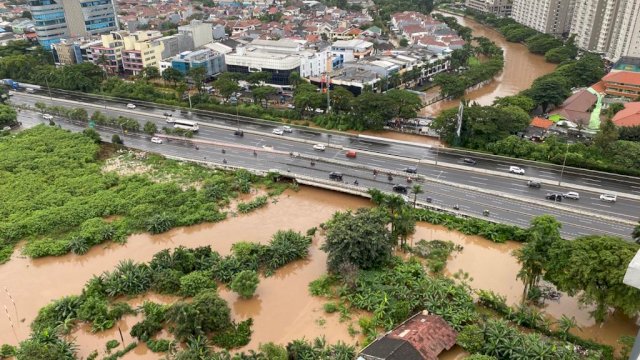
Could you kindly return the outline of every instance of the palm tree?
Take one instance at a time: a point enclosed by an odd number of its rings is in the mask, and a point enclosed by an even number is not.
[[[422,185],[416,184],[414,185],[413,185],[411,189],[411,193],[414,194],[413,205],[414,209],[416,206],[417,200],[417,196],[420,194],[424,193],[424,191]]]
[[[570,330],[577,327],[577,323],[574,317],[573,316],[570,318],[563,314],[561,318],[559,319],[557,323],[558,329],[562,334],[563,339],[567,340],[566,339]]]

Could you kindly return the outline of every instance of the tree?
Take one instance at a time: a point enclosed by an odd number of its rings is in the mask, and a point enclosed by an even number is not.
[[[610,153],[611,148],[614,142],[618,140],[619,136],[619,132],[612,120],[609,118],[602,123],[598,133],[597,134],[594,139],[594,144],[605,154]]]
[[[190,273],[181,277],[180,280],[180,294],[184,296],[194,296],[203,291],[209,289],[216,289],[216,284],[211,275],[208,271],[194,271]]]
[[[258,72],[255,72],[251,73],[246,77],[246,81],[253,86],[256,86],[262,83],[270,81],[272,78],[272,74],[269,72],[262,71]]]
[[[517,277],[523,280],[525,286],[523,292],[523,302],[532,288],[536,287],[542,277],[549,254],[551,248],[556,242],[561,241],[560,229],[562,225],[553,217],[549,215],[536,216],[531,221],[531,225],[528,230],[529,235],[527,243],[521,248],[513,252],[521,265],[521,269],[518,274]]]
[[[464,95],[465,91],[468,86],[464,78],[457,75],[441,73],[435,76],[433,83],[440,87],[441,96],[446,97],[458,98]]]
[[[352,103],[355,97],[350,91],[345,88],[341,86],[337,86],[330,92],[330,97],[333,111],[338,113],[343,112],[349,112],[352,107]]]
[[[571,59],[571,54],[569,49],[565,47],[559,47],[548,50],[545,54],[545,60],[548,62],[558,64],[565,62]]]
[[[512,96],[500,97],[493,101],[493,105],[498,107],[515,106],[520,108],[528,113],[532,111],[535,106],[534,101],[530,98],[526,96],[522,95],[514,95]]]
[[[256,290],[259,283],[258,275],[255,271],[251,270],[244,270],[236,275],[233,279],[230,285],[230,288],[244,298],[248,298],[252,297]]]
[[[414,196],[413,206],[415,209],[417,201],[417,196],[420,194],[424,193],[424,191],[422,185],[416,184],[412,186],[411,191],[411,192]]]
[[[392,107],[393,117],[404,119],[416,118],[418,112],[422,107],[422,103],[419,97],[415,94],[406,90],[392,89],[384,94],[385,97],[390,100],[389,102]]]
[[[409,41],[404,36],[401,40],[400,38],[399,45],[401,47],[407,47],[409,45]]]
[[[207,73],[207,72],[206,68],[202,66],[197,66],[199,67],[194,67],[189,70],[187,74],[194,84],[199,93],[202,93],[203,88],[205,79],[206,79]]]
[[[166,68],[162,73],[162,77],[164,81],[173,82],[174,87],[176,86],[178,82],[182,81],[184,79],[184,75],[179,71],[173,68]]]
[[[117,145],[123,145],[123,141],[118,134],[113,134],[112,138],[111,140],[112,144]]]
[[[150,80],[151,79],[155,79],[160,77],[160,72],[157,66],[148,66],[143,68],[140,74],[142,78]]]
[[[0,129],[6,126],[13,126],[17,121],[17,113],[11,106],[5,105],[0,105]]]
[[[639,249],[637,245],[627,242],[623,239],[609,236],[592,235],[580,237],[570,241],[559,241],[553,244],[547,256],[545,263],[545,279],[552,282],[560,291],[564,291],[572,296],[577,294],[581,303],[586,304],[595,304],[593,315],[597,322],[604,321],[608,313],[608,308],[612,307],[621,310],[627,315],[632,316],[640,310],[640,291],[623,283],[624,278],[628,265]]]
[[[260,101],[263,107],[267,108],[269,101],[268,101],[270,97],[277,93],[277,91],[274,87],[268,86],[258,86],[250,90],[255,102]]]
[[[612,103],[614,104],[610,104],[608,108],[606,109],[605,114],[608,118],[613,118],[617,113],[625,108],[625,105],[622,103]]]
[[[565,78],[557,76],[546,76],[535,80],[531,88],[525,91],[524,94],[534,100],[535,104],[542,106],[542,111],[545,113],[550,105],[560,105],[571,93],[569,84]]]
[[[389,231],[386,226],[388,219],[385,213],[372,209],[359,209],[354,213],[350,212],[336,213],[327,224],[326,242],[322,245],[321,249],[328,253],[327,264],[330,272],[337,273],[343,263],[351,263],[362,269],[374,269],[385,265],[391,258],[393,242]]]
[[[225,100],[228,100],[230,97],[241,89],[236,80],[226,77],[220,77],[215,81],[214,81],[212,85]]]
[[[404,246],[409,235],[415,231],[415,219],[411,210],[404,199],[397,195],[389,194],[385,194],[376,189],[370,189],[368,193],[371,197],[372,202],[378,206],[382,211],[386,212],[388,218],[388,222],[391,226],[391,233],[393,244],[399,243],[400,247]]]
[[[84,130],[83,129],[83,134],[91,139],[97,144],[98,144],[101,142],[101,138],[99,133],[93,129],[89,128]]]
[[[259,347],[260,352],[265,355],[266,359],[273,360],[288,360],[288,354],[286,348],[282,346],[272,343],[274,342],[268,342],[270,343],[260,344]]]
[[[21,18],[23,18],[32,19],[32,15],[30,11],[26,10],[24,10],[21,14]]]
[[[154,122],[148,121],[144,124],[143,130],[144,132],[145,133],[149,135],[153,135],[158,132],[157,127],[157,126]]]
[[[297,87],[303,80],[299,73],[294,71],[290,73],[289,78],[289,83],[292,87],[295,90]]]

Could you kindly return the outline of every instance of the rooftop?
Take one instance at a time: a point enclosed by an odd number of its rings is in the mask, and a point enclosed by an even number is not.
[[[627,71],[618,71],[614,72],[611,72],[604,77],[603,76],[603,81],[608,82],[620,83],[640,86],[640,73]]]
[[[625,108],[617,113],[612,119],[613,123],[617,126],[623,126],[627,127],[636,126],[640,126],[640,102],[625,103]]]

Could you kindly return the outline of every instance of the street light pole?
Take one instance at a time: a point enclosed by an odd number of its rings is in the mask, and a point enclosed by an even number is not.
[[[567,141],[566,145],[566,149],[563,162],[563,165],[562,165],[560,177],[558,182],[558,186],[560,186],[562,181],[564,169],[566,164],[567,155],[568,155],[569,146],[569,142]]]
[[[47,87],[50,100],[52,103],[52,96],[48,80],[48,77],[52,74],[48,74],[50,75],[45,76],[45,80]]]

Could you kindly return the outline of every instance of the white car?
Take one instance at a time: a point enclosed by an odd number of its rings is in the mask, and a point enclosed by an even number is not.
[[[563,193],[563,197],[569,199],[578,200],[580,197],[578,192],[566,192],[568,193]]]
[[[273,130],[272,133],[278,135],[283,135],[284,133],[283,129],[277,128]]]
[[[315,144],[313,147],[314,150],[319,151],[324,151],[326,148],[327,147],[323,144]]]
[[[131,103],[130,103],[125,106],[129,109],[135,109],[136,107],[136,105]]]
[[[617,195],[613,194],[602,194],[600,195],[600,199],[601,201],[610,202],[616,202],[617,198]]]
[[[162,144],[162,142],[163,142],[161,138],[157,137],[152,137],[151,140],[151,142],[158,144]]]
[[[43,119],[48,120],[52,120],[53,118],[53,116],[49,114],[44,114],[43,117]]]
[[[264,145],[261,147],[265,150],[269,150],[270,151],[274,150],[274,147],[271,145]]]
[[[292,133],[293,131],[291,127],[289,126],[284,126],[283,125],[282,130],[287,133]]]
[[[509,168],[509,172],[512,173],[520,175],[524,175],[525,174],[525,170],[519,167],[515,166],[510,166]]]

